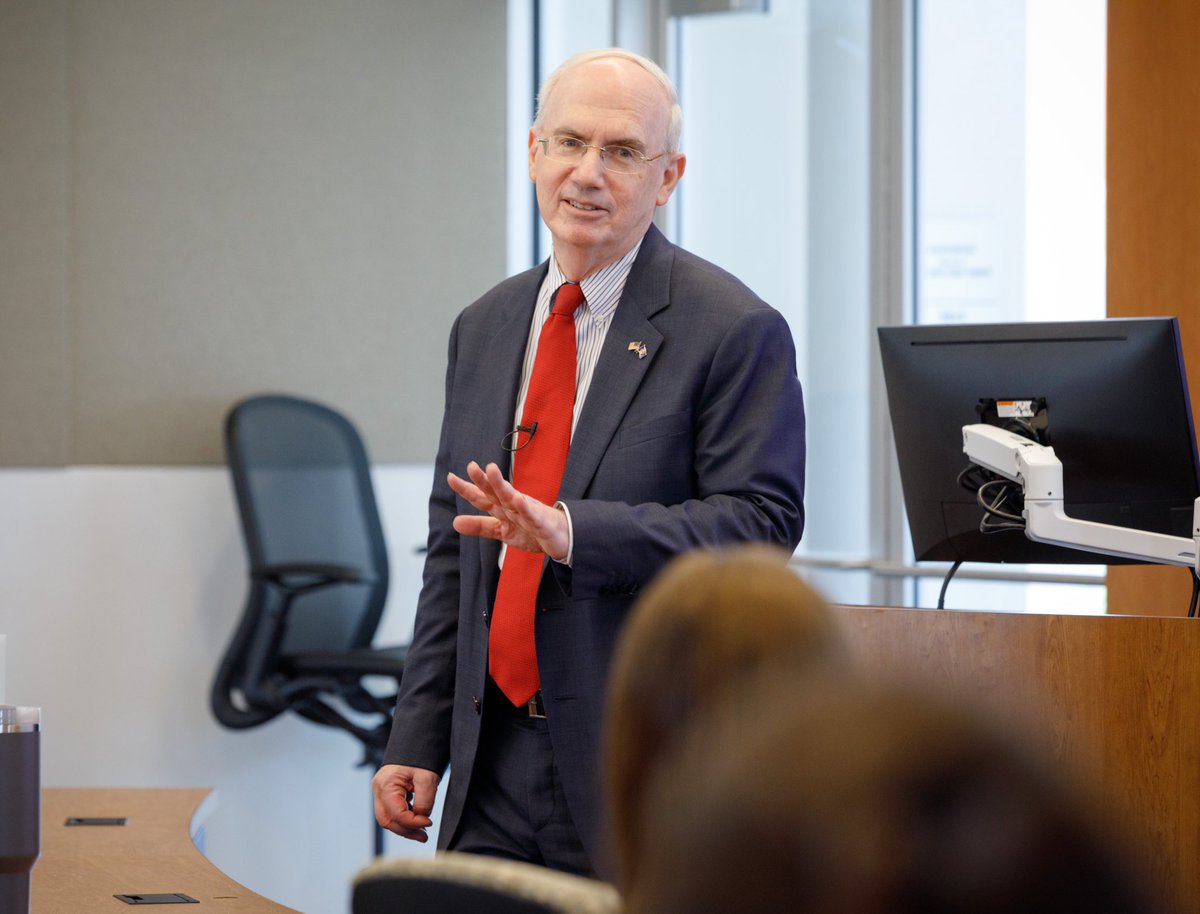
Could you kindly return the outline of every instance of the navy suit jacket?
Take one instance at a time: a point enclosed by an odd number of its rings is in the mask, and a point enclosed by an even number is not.
[[[572,441],[559,496],[571,513],[574,537],[571,568],[549,561],[539,589],[535,635],[541,684],[555,757],[572,816],[596,867],[603,868],[600,737],[609,662],[624,620],[637,593],[673,556],[690,548],[759,540],[794,550],[802,535],[805,452],[804,412],[791,333],[782,317],[729,274],[669,243],[652,225],[637,255],[612,321]],[[430,502],[428,551],[414,631],[386,757],[387,762],[451,772],[439,838],[443,847],[457,828],[478,745],[487,662],[488,621],[499,575],[499,542],[457,535],[450,524],[455,514],[476,512],[448,488],[446,472],[464,475],[468,461],[496,462],[507,474],[510,456],[501,441],[512,430],[521,369],[537,293],[548,267],[544,264],[501,283],[461,313],[451,331],[443,423]],[[644,358],[629,345],[645,346]]]

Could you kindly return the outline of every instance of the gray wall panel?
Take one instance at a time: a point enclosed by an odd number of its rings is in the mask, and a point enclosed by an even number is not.
[[[253,391],[289,390],[330,402],[358,421],[376,462],[429,462],[436,446],[447,333],[455,313],[504,275],[504,3],[445,0],[438,3],[304,0],[79,0],[69,6],[66,31],[46,40],[68,46],[69,138],[54,152],[70,154],[70,351],[57,370],[71,378],[69,463],[166,465],[220,462],[220,420],[231,402]],[[0,404],[27,399],[0,392]]]
[[[69,287],[67,165],[68,157],[67,32],[68,10],[65,0],[33,3],[3,0],[0,4],[0,465],[63,465],[69,461],[67,307]]]

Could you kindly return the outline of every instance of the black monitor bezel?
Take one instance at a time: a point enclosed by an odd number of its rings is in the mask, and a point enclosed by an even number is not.
[[[1173,318],[1113,318],[1091,321],[896,326],[877,330],[900,476],[916,560],[1064,564],[1129,564],[1129,560],[1033,542],[1017,531],[981,534],[976,526],[982,514],[971,493],[957,485],[957,473],[969,463],[962,451],[961,426],[981,421],[975,407],[981,398],[1047,396],[1050,419],[1050,442],[1064,467],[1064,510],[1071,517],[1191,537],[1192,503],[1200,493],[1200,466],[1177,319]]]

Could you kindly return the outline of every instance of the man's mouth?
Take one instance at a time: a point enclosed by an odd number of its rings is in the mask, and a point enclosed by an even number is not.
[[[578,201],[567,199],[566,202],[572,207],[584,211],[598,211],[600,207]]]

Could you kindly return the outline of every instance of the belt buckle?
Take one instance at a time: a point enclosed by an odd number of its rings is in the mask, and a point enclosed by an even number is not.
[[[534,719],[546,719],[540,691],[534,694],[529,700],[526,706],[529,718]]]

